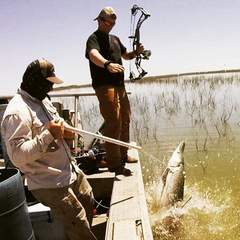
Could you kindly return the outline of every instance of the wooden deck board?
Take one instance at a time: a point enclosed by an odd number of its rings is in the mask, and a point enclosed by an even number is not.
[[[105,238],[105,234],[107,221],[108,219],[107,214],[100,214],[102,215],[95,216],[93,217],[92,228],[93,233],[94,233],[98,240],[104,240]]]
[[[120,221],[115,224],[114,223],[113,239],[119,239],[119,237],[120,235],[122,240],[126,239],[137,240],[137,236],[135,222],[128,220],[122,220],[124,221]]]
[[[139,160],[135,163],[127,163],[126,167],[130,169],[133,174],[129,177],[125,177],[121,175],[116,176],[114,180],[109,217],[107,225],[106,234],[105,240],[117,240],[132,239],[151,240],[153,239],[151,227],[149,221],[148,211],[147,208],[141,169],[140,162]],[[137,150],[132,149],[127,153],[138,159],[138,154]]]

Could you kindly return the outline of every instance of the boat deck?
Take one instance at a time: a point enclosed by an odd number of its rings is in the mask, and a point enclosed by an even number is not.
[[[127,163],[126,167],[132,171],[132,176],[126,177],[109,172],[105,169],[102,169],[98,174],[86,175],[93,189],[94,195],[97,200],[106,199],[110,199],[109,208],[105,213],[96,215],[93,220],[93,231],[99,240],[123,240],[127,239],[136,240],[153,240],[146,202],[141,168],[137,150],[131,149],[128,154],[139,161],[132,163]],[[49,208],[39,203],[28,207],[34,231],[37,239],[49,239],[50,235],[52,240],[66,240],[65,235],[61,223],[56,221],[52,216]]]
[[[135,240],[139,239],[144,240],[151,240],[153,239],[148,213],[146,202],[141,168],[139,160],[135,163],[127,163],[126,167],[132,171],[132,176],[128,177],[124,177],[120,175],[115,178],[114,181],[112,194],[110,207],[109,218],[107,223],[106,234],[105,240],[119,240],[128,239]],[[139,159],[138,154],[137,150],[129,149],[129,155],[135,158]]]

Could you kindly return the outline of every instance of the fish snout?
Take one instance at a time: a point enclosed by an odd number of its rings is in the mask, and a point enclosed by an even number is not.
[[[180,142],[180,144],[178,146],[178,151],[176,152],[181,153],[183,153],[185,148],[185,141],[184,141]]]

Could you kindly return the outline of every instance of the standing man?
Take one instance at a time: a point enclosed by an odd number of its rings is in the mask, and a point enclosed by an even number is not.
[[[124,83],[124,68],[122,65],[122,57],[127,60],[135,58],[136,56],[144,51],[144,47],[140,44],[135,51],[128,52],[117,36],[109,34],[115,24],[117,17],[113,7],[104,7],[95,19],[98,23],[98,29],[88,38],[86,46],[86,56],[89,60],[90,69],[92,81],[92,85],[99,101],[100,111],[104,119],[104,127],[103,131],[104,135],[113,138],[118,139],[125,142],[129,142],[130,106]],[[128,159],[127,154],[127,149],[128,148],[105,142],[107,163],[110,172],[113,172],[127,176],[131,176],[131,171],[123,166]]]
[[[70,150],[63,138],[72,134],[64,130],[65,122],[59,116],[55,108],[50,101],[47,93],[52,90],[54,83],[58,84],[64,82],[55,76],[54,67],[50,62],[44,59],[40,59],[31,63],[27,68],[23,76],[21,86],[16,95],[10,101],[4,114],[2,122],[2,131],[6,145],[8,154],[12,162],[24,174],[28,184],[28,188],[36,198],[38,200],[45,205],[50,207],[54,215],[59,218],[64,225],[67,235],[70,240],[94,240],[96,239],[90,229],[90,225],[92,220],[92,207],[93,199],[92,190],[83,173],[76,165],[71,155]]]

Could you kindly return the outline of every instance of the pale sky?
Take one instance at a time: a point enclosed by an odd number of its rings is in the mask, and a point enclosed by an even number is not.
[[[87,0],[0,0],[0,31],[1,35],[0,54],[0,66],[1,80],[0,95],[6,95],[15,93],[20,84],[23,73],[30,62],[38,58],[43,57],[54,63],[57,75],[64,80],[66,84],[85,84],[91,82],[89,71],[88,62],[84,55],[85,51],[85,44],[88,37],[97,27],[97,23],[93,20],[104,6],[111,6],[116,10],[118,18],[112,33],[120,37],[123,44],[130,50],[131,48],[128,37],[130,33],[130,10],[133,4],[138,4],[151,14],[150,18],[143,23],[141,30],[141,41],[146,49],[151,49],[152,55],[150,61],[144,61],[143,65],[149,76],[196,71],[205,71],[236,68],[240,68],[240,46],[240,33],[239,29],[240,17],[240,0],[144,0],[140,1],[122,0]],[[125,77],[128,78],[128,72],[129,64],[125,60],[124,65],[126,72]]]

